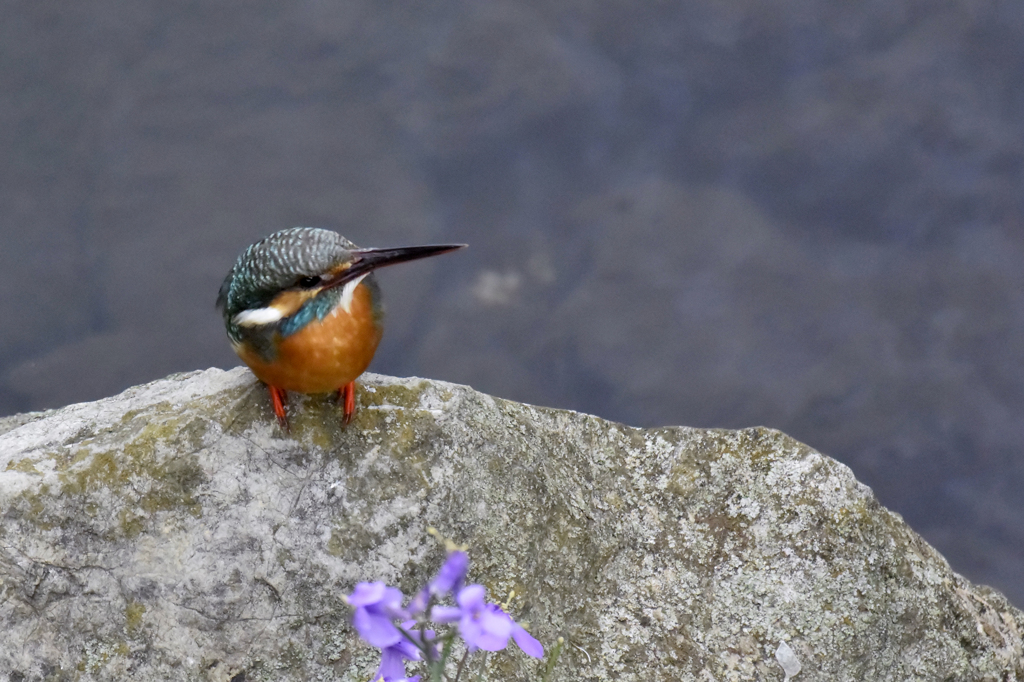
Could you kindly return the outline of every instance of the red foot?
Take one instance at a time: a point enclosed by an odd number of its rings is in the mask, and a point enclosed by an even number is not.
[[[338,390],[338,401],[343,403],[343,423],[346,425],[350,423],[356,410],[355,395],[356,388],[353,380]]]
[[[287,392],[283,389],[268,385],[274,412],[278,422],[282,429],[286,431],[290,430],[285,409],[285,405],[287,401]]]

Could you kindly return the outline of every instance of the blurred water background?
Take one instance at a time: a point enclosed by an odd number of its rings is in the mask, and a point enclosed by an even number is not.
[[[381,272],[390,320],[373,371],[447,379],[510,399],[579,410],[640,426],[777,427],[845,463],[971,579],[995,586],[1024,607],[1024,4],[1014,1],[659,0],[456,0],[447,4],[381,0],[201,2],[8,0],[0,17],[0,414],[92,400],[173,372],[236,364],[213,304],[219,284],[238,253],[249,243],[280,228],[303,225],[333,228],[367,247],[467,240],[471,250]]]

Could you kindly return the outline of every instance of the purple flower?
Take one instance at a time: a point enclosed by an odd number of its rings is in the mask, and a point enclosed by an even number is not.
[[[469,559],[467,552],[456,550],[449,552],[446,560],[435,577],[428,585],[429,592],[435,596],[441,596],[459,589],[465,580],[468,569]]]
[[[414,597],[409,606],[409,612],[413,614],[421,613],[426,609],[431,597],[443,596],[460,588],[465,580],[468,569],[469,558],[466,552],[458,550],[449,552],[446,560],[436,575],[421,592]]]
[[[397,651],[397,647],[387,647],[382,650],[382,658],[380,666],[372,678],[372,682],[419,682],[420,676],[414,676],[407,679],[404,663],[404,659],[401,654]]]
[[[386,648],[397,644],[402,640],[402,636],[392,621],[408,616],[401,606],[403,595],[397,588],[389,587],[382,582],[364,583],[357,584],[352,594],[347,597],[348,603],[355,607],[353,625],[364,640],[375,647]]]
[[[470,651],[478,648],[488,651],[497,651],[506,648],[510,636],[524,653],[536,658],[543,657],[543,646],[497,605],[484,603],[485,589],[482,585],[469,585],[458,592],[456,600],[459,607],[434,607],[431,612],[431,616],[435,621],[444,623],[458,621],[460,633]]]
[[[416,646],[423,643],[423,637],[420,632],[412,629],[417,625],[415,621],[410,620],[402,623],[402,628],[411,639],[402,639],[396,644],[383,648],[380,666],[372,678],[372,682],[419,682],[421,676],[406,677],[404,661],[409,660],[417,661],[422,660],[421,650]],[[427,630],[423,633],[427,642],[431,642],[436,634],[431,630]],[[437,653],[435,648],[434,653],[436,658]]]

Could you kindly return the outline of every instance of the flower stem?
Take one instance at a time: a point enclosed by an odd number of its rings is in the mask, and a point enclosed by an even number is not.
[[[444,643],[440,657],[440,660],[432,664],[430,668],[431,682],[443,682],[446,676],[444,672],[446,667],[446,663],[450,656],[454,639],[454,633],[449,633],[444,639]]]
[[[565,641],[564,637],[559,636],[555,645],[549,655],[548,660],[541,678],[541,682],[548,682],[562,650],[564,646]]]
[[[456,675],[453,682],[458,682],[459,680],[469,655],[468,648],[467,650],[459,661],[456,672]]]

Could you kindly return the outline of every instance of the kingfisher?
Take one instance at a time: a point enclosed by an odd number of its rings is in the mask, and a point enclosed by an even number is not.
[[[355,412],[355,380],[368,368],[382,336],[382,311],[380,291],[373,274],[377,268],[442,254],[466,247],[464,243],[387,248],[361,248],[334,231],[306,226],[278,231],[244,249],[221,286],[216,305],[222,312],[228,337],[235,352],[269,389],[273,410],[282,429],[289,430],[286,409],[288,391],[312,394],[335,392],[343,407],[343,421],[347,425]]]

